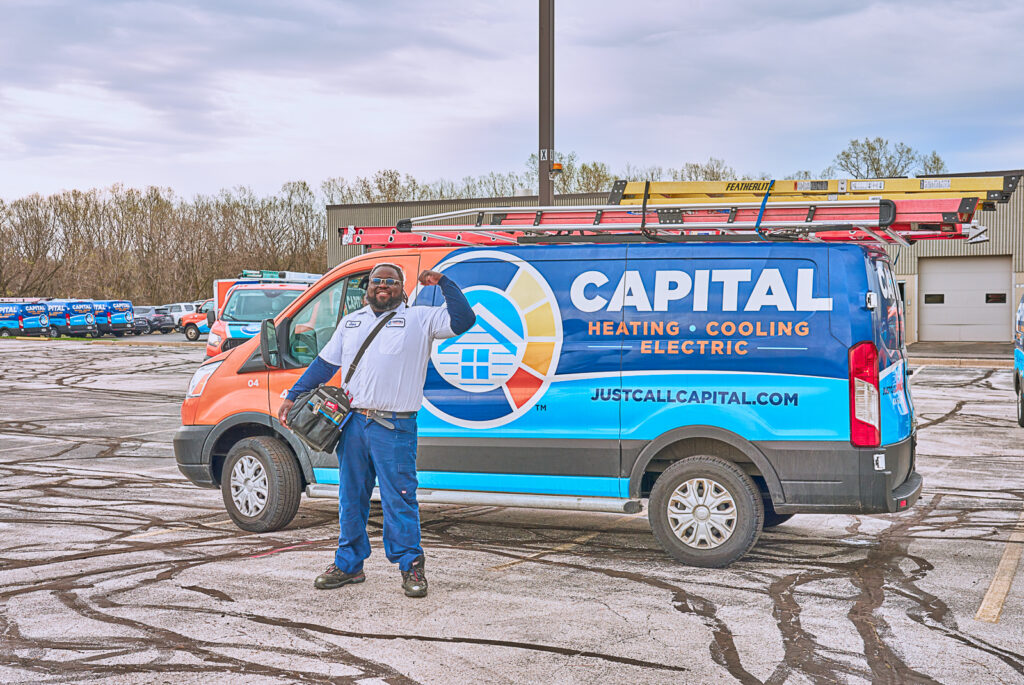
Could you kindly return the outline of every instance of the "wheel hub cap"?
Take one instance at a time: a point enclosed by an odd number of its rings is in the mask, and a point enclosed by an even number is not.
[[[725,543],[733,534],[737,520],[737,512],[734,498],[728,490],[715,480],[708,478],[695,478],[684,482],[677,487],[669,498],[667,509],[668,520],[675,535],[687,546],[696,549],[713,549]]]
[[[254,517],[260,514],[266,506],[269,489],[265,470],[259,460],[250,455],[245,455],[237,461],[232,470],[229,484],[231,491],[232,500],[239,512],[248,517]]]

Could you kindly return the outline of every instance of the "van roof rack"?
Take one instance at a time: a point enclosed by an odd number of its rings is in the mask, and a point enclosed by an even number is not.
[[[403,219],[394,227],[348,227],[342,242],[376,248],[579,243],[808,241],[817,242],[857,242],[908,245],[921,239],[978,239],[986,229],[974,223],[976,211],[995,209],[995,204],[1007,202],[1019,183],[1020,175],[1002,176],[898,179],[681,182],[615,182],[607,205],[473,208]]]

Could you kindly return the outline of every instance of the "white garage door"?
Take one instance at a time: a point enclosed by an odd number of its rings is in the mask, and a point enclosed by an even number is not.
[[[1012,278],[1010,257],[978,257],[919,258],[919,339],[923,341],[971,341],[1002,342],[1011,340],[1011,306]]]

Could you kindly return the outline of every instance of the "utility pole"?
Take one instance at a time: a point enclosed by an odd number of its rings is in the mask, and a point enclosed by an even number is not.
[[[539,24],[539,163],[538,171],[539,181],[539,205],[544,206],[553,206],[553,182],[551,176],[551,165],[554,146],[554,0],[539,0],[540,11]]]

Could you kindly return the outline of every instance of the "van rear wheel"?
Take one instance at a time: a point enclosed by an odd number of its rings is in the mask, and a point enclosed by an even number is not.
[[[725,567],[745,555],[754,545],[760,534],[764,517],[764,509],[759,490],[751,478],[734,464],[718,457],[701,455],[687,458],[673,463],[656,480],[649,499],[649,518],[653,533],[660,544],[675,559],[688,565],[712,568]]]
[[[251,532],[260,533],[278,530],[289,524],[297,512],[301,496],[301,475],[297,462],[288,447],[280,440],[267,436],[258,436],[244,439],[235,444],[229,452],[225,461],[221,478],[221,486],[224,503],[229,515],[239,528]]]

